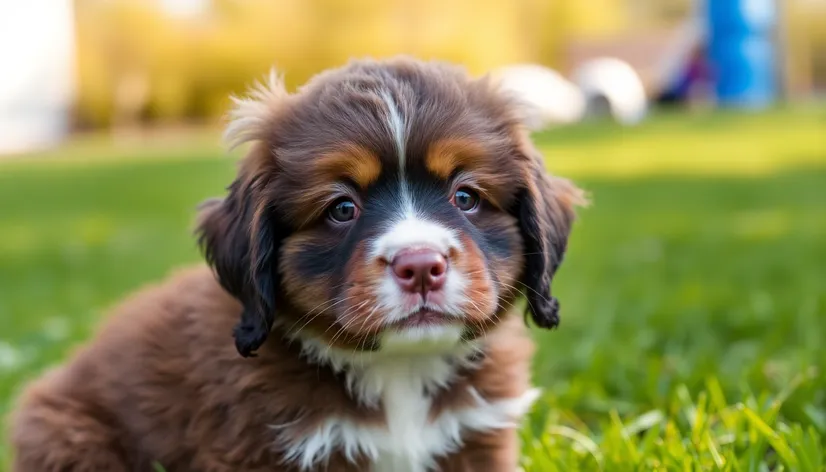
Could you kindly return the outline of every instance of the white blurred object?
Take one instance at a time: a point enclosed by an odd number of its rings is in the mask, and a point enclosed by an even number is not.
[[[74,24],[72,0],[0,0],[0,154],[30,151],[59,143],[68,134],[69,122],[69,112],[74,96]]]
[[[516,96],[524,106],[524,124],[532,130],[540,130],[556,124],[567,124],[581,120],[585,112],[586,100],[579,88],[555,71],[539,65],[526,64],[506,67],[499,69],[492,74],[494,78],[498,80],[502,88]]]
[[[647,108],[647,99],[643,83],[639,76],[628,63],[614,58],[598,58],[584,62],[574,71],[573,80],[582,92],[585,98],[587,113],[598,113],[600,104],[607,105],[609,113],[619,122],[628,125],[637,123],[645,117]]]

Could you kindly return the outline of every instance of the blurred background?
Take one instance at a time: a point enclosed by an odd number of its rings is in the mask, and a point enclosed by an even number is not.
[[[546,393],[524,430],[524,470],[679,470],[825,470],[823,450],[826,433],[826,249],[826,0],[26,0],[0,0],[0,416],[5,417],[23,383],[62,360],[92,335],[101,316],[124,295],[200,258],[191,233],[195,206],[206,197],[221,195],[233,176],[237,153],[225,153],[219,137],[230,94],[239,94],[274,66],[293,91],[314,74],[357,57],[405,54],[460,63],[475,75],[491,74],[530,104],[529,124],[552,172],[572,178],[591,193],[594,204],[583,212],[554,288],[564,308],[561,330],[536,334],[541,346],[534,377]],[[10,460],[8,448],[0,447],[0,472]]]
[[[822,0],[727,0],[709,3],[696,0],[457,0],[453,2],[400,0],[389,2],[369,0],[140,0],[34,0],[23,2],[2,2],[2,57],[5,73],[0,81],[1,148],[25,150],[76,131],[213,123],[227,110],[230,93],[239,93],[273,66],[285,73],[288,85],[293,89],[321,70],[342,64],[352,57],[384,57],[401,53],[462,63],[475,75],[518,64],[539,64],[574,82],[588,61],[611,56],[631,66],[649,99],[734,100],[807,100],[826,91],[826,3]],[[722,78],[723,94],[708,96],[710,82]]]

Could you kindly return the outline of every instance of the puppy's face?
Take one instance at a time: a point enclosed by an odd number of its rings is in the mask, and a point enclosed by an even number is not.
[[[287,335],[308,337],[356,349],[389,350],[428,346],[434,341],[447,345],[478,337],[497,322],[522,291],[528,296],[528,307],[537,323],[550,328],[557,323],[556,302],[548,292],[551,278],[561,260],[579,192],[567,181],[547,177],[537,154],[521,130],[513,105],[487,81],[475,81],[447,66],[399,60],[390,62],[359,62],[319,76],[296,95],[287,95],[276,81],[255,91],[249,100],[240,100],[228,132],[239,141],[254,142],[227,199],[208,206],[201,222],[202,243],[224,286],[243,302],[245,310],[235,334],[238,351],[247,356],[263,342],[275,324]]]
[[[481,130],[463,130],[462,136],[409,136],[397,102],[388,96],[375,105],[385,108],[385,122],[371,123],[351,137],[333,142],[313,158],[309,156],[318,149],[307,149],[308,157],[289,162],[294,181],[285,180],[277,186],[296,190],[283,193],[277,207],[296,229],[283,239],[278,267],[285,299],[301,317],[289,321],[289,332],[308,329],[328,342],[359,345],[372,348],[427,339],[478,335],[500,311],[511,304],[522,265],[524,248],[517,221],[507,210],[513,202],[518,177],[506,165],[496,164],[502,150]],[[376,143],[357,142],[359,134],[378,133]],[[413,122],[412,130],[423,126]]]

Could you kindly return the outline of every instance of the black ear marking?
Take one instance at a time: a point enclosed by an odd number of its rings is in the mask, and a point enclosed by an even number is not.
[[[268,327],[266,323],[262,323],[259,317],[250,313],[245,308],[241,314],[241,319],[233,329],[233,336],[236,348],[240,355],[244,357],[257,357],[255,351],[266,341],[271,327]]]
[[[526,309],[531,313],[533,321],[538,327],[546,329],[553,329],[557,328],[560,322],[559,311],[559,303],[557,298],[552,296],[544,297],[529,297],[529,308]]]
[[[528,157],[529,162],[525,187],[518,194],[516,215],[518,219],[525,249],[525,265],[521,282],[528,303],[526,309],[537,326],[548,329],[556,328],[560,322],[560,302],[551,295],[551,283],[562,262],[567,246],[568,237],[575,217],[574,206],[584,202],[581,191],[570,182],[560,178],[553,178],[546,174],[539,153],[533,150]]]
[[[277,285],[277,250],[280,240],[276,226],[276,219],[266,204],[258,198],[254,183],[248,184],[240,177],[231,185],[229,194],[225,200],[211,200],[202,205],[202,212],[198,226],[199,242],[208,264],[212,266],[221,285],[242,303],[243,307],[238,324],[233,328],[236,348],[243,357],[253,357],[256,350],[264,344],[273,326],[275,311],[275,292]]]

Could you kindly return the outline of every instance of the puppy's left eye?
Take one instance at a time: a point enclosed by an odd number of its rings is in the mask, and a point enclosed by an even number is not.
[[[452,198],[452,202],[456,207],[465,212],[470,212],[475,210],[478,206],[480,200],[478,193],[466,187],[462,187],[457,190]]]
[[[341,223],[347,222],[355,219],[358,215],[358,208],[352,200],[346,199],[340,199],[331,206],[329,210],[329,216],[333,221]]]

